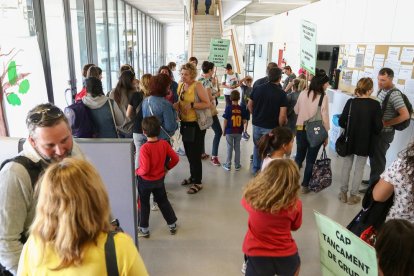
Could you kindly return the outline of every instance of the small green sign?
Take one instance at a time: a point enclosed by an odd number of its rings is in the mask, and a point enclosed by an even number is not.
[[[317,31],[316,25],[308,21],[303,20],[301,21],[300,52],[300,60],[301,68],[305,69],[309,72],[314,75],[315,71],[317,55],[316,48],[317,50],[316,37],[316,29]]]
[[[210,46],[209,58],[207,59],[211,62],[213,62],[216,67],[225,67],[227,63],[229,48],[230,44],[230,40],[224,39],[211,39]]]
[[[347,276],[378,275],[376,254],[375,249],[338,223],[323,215],[315,211],[314,211],[316,222],[318,227],[320,247],[321,267],[322,275],[326,276],[328,275]]]

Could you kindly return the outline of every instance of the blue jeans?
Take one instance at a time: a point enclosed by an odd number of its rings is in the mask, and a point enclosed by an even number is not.
[[[221,137],[223,133],[222,134],[222,129],[217,115],[216,115],[214,116],[213,117],[213,121],[212,128],[215,134],[214,136],[212,150],[212,154],[210,155],[217,157],[218,155],[218,150]]]
[[[233,149],[235,153],[235,166],[240,166],[240,148],[241,134],[226,134],[227,148],[227,155],[226,164],[230,166],[231,165],[232,157]]]
[[[306,163],[303,180],[302,186],[308,187],[312,174],[312,170],[318,155],[318,153],[323,143],[315,147],[310,147],[309,143],[306,136],[306,131],[302,130],[298,130],[296,135],[297,147],[297,151],[295,161],[300,169],[302,166],[302,164],[306,156]]]
[[[258,152],[258,147],[257,145],[262,136],[266,135],[273,129],[269,129],[256,126],[253,125],[253,139],[254,145],[253,158],[253,162],[252,173],[255,174],[261,170],[262,160]]]

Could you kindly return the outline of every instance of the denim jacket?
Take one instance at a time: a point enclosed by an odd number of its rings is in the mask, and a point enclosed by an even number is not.
[[[143,100],[142,106],[143,118],[151,116],[156,116],[160,120],[162,128],[160,133],[159,138],[169,141],[170,140],[168,136],[172,136],[178,127],[177,120],[177,115],[171,103],[167,101],[164,97],[151,96]],[[167,131],[168,135],[164,132]]]

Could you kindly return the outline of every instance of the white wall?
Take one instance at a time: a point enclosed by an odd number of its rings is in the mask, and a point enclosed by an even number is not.
[[[185,50],[184,33],[184,24],[175,24],[173,25],[166,25],[164,29],[165,41],[165,51],[166,63],[173,61],[177,63],[181,63],[181,60],[184,59]]]
[[[229,19],[229,18],[241,10],[252,2],[251,0],[246,1],[240,0],[235,0],[237,1],[231,0],[222,0],[222,1],[223,21],[225,21]]]
[[[288,63],[296,73],[299,69],[300,59],[299,53],[300,41],[300,23],[302,19],[310,21],[317,25],[317,43],[327,45],[337,45],[354,43],[367,44],[414,44],[414,29],[410,23],[414,6],[414,1],[408,0],[391,0],[387,1],[369,0],[321,0],[321,1],[275,16],[266,19],[246,26],[245,43],[262,44],[264,52],[268,42],[274,42],[274,54],[273,61],[277,61],[278,49],[283,49],[286,42],[286,50],[283,55]],[[255,78],[265,75],[266,55],[261,58],[256,57],[255,72]]]

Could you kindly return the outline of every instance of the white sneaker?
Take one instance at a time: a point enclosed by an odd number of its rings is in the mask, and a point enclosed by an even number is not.
[[[153,202],[153,204],[151,208],[152,211],[159,211],[159,208],[157,203],[155,202]]]
[[[242,274],[245,274],[246,272],[247,264],[248,263],[244,262],[241,269]]]

